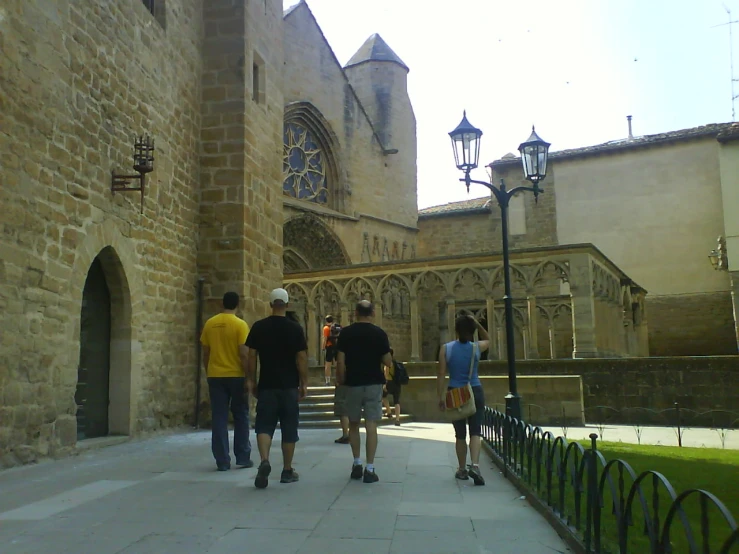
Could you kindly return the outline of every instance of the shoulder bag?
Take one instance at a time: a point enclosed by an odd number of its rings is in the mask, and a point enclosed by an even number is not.
[[[471,384],[471,379],[474,369],[474,363],[478,349],[477,343],[473,343],[468,379],[468,383],[464,386],[450,389],[446,392],[444,400],[445,402],[444,418],[448,421],[452,422],[467,418],[475,414],[477,408],[475,402]]]

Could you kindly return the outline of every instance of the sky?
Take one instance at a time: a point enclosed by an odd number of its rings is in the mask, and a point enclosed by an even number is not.
[[[516,149],[527,138],[534,123],[538,134],[552,144],[551,151],[590,145],[627,137],[626,115],[632,115],[635,136],[672,131],[706,124],[732,121],[732,85],[729,26],[713,27],[730,21],[726,9],[731,10],[732,20],[739,20],[739,0],[453,0],[307,0],[310,7],[340,63],[344,64],[371,34],[378,33],[410,68],[407,85],[417,120],[418,154],[418,208],[484,196],[487,190],[479,185],[468,194],[455,167],[449,132],[457,126],[465,109],[470,122],[483,131],[479,168],[472,175],[479,180],[487,180],[484,165]],[[739,79],[739,23],[733,27],[735,76]],[[285,9],[297,0],[284,0]]]

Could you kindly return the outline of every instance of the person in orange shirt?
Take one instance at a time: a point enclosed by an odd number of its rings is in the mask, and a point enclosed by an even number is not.
[[[332,376],[332,367],[336,359],[338,335],[341,329],[339,323],[334,323],[334,319],[332,315],[325,316],[325,324],[322,331],[323,340],[322,341],[322,348],[324,352],[325,360],[324,368],[325,370],[325,385],[330,385]]]
[[[212,450],[218,471],[228,471],[231,465],[228,431],[228,412],[230,407],[234,422],[234,434],[233,447],[237,466],[249,468],[254,465],[251,459],[251,445],[249,439],[248,396],[245,392],[245,378],[248,349],[245,344],[249,331],[247,323],[235,315],[239,302],[239,295],[234,292],[227,292],[223,298],[223,312],[209,319],[204,326],[200,339],[203,346],[203,355],[209,389],[212,419]]]

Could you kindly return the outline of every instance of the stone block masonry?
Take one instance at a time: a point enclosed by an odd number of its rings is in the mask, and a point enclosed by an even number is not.
[[[704,357],[549,360],[537,360],[517,361],[518,376],[563,375],[576,375],[581,377],[586,422],[593,425],[600,416],[607,416],[611,423],[631,424],[636,416],[642,424],[665,425],[671,415],[634,411],[630,415],[626,409],[642,408],[656,412],[672,409],[677,401],[684,410],[685,421],[692,420],[695,426],[711,427],[714,422],[709,415],[696,419],[694,415],[714,410],[739,411],[739,357],[734,356]],[[480,375],[502,376],[507,375],[506,361],[487,361],[480,364]],[[411,377],[436,374],[437,363],[406,364]],[[501,399],[489,395],[485,398],[489,404],[501,403]],[[598,410],[603,405],[613,410]],[[528,399],[524,396],[524,411]]]
[[[166,0],[166,30],[141,2],[25,2],[10,0],[2,3],[0,23],[0,301],[0,467],[70,453],[77,440],[75,395],[79,362],[82,294],[90,266],[97,257],[102,264],[111,300],[109,433],[130,435],[190,422],[195,394],[195,289],[198,275],[205,274],[211,295],[230,287],[255,300],[244,305],[244,314],[250,321],[266,312],[265,291],[280,283],[281,230],[280,159],[282,100],[280,93],[281,35],[277,29],[282,17],[282,3],[209,2],[204,22],[203,0]],[[133,136],[147,133],[156,139],[154,170],[148,177],[143,215],[137,193],[110,194],[111,171],[131,173]],[[250,83],[255,48],[264,72],[264,95],[244,93],[244,82]],[[234,240],[224,250],[221,239]],[[223,60],[215,54],[223,46]]]

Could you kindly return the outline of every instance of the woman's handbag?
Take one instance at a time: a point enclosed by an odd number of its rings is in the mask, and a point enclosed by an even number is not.
[[[468,378],[468,382],[465,386],[449,389],[445,395],[445,405],[444,416],[446,420],[452,422],[465,419],[475,414],[477,408],[476,406],[472,388],[470,383],[474,368],[474,363],[477,351],[477,344],[473,343],[472,353]]]

